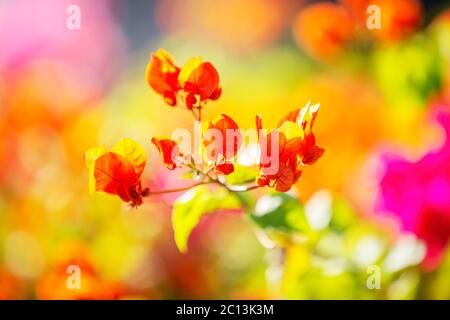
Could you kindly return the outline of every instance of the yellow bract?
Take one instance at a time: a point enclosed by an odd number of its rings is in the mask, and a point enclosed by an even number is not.
[[[162,71],[163,73],[168,72],[173,72],[175,69],[174,64],[174,60],[170,54],[168,52],[161,48],[160,48],[153,54],[162,61],[169,62],[167,63],[163,63],[162,66]]]
[[[195,81],[196,76],[194,71],[203,63],[203,61],[201,57],[196,57],[198,58],[191,58],[182,68],[178,77],[178,80],[181,87],[184,87],[185,83],[190,80],[190,81],[194,80]],[[195,77],[192,80],[191,77]]]
[[[299,138],[303,139],[304,135],[304,131],[300,125],[294,122],[290,121],[286,121],[278,128],[279,132],[283,133],[287,140],[289,140],[295,138]]]
[[[306,125],[305,130],[311,131],[314,124],[315,119],[319,110],[320,104],[320,103],[314,104],[316,105],[311,105],[309,101],[305,107],[304,107],[300,110],[297,122],[302,127],[305,123]]]
[[[91,148],[85,153],[85,163],[89,171],[89,192],[93,194],[96,190],[95,185],[95,179],[94,175],[95,169],[95,162],[99,157],[107,152],[106,148],[103,146],[99,146]]]
[[[145,166],[147,158],[145,149],[132,139],[128,138],[124,138],[117,143],[111,150],[111,151],[124,157],[135,169],[136,173],[141,174]]]

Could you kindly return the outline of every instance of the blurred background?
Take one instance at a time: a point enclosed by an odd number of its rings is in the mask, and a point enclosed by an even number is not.
[[[0,0],[0,299],[216,299],[450,299],[450,251],[447,245],[450,233],[450,5],[449,1],[383,0],[299,1],[289,0],[172,0],[168,1],[70,0]],[[260,113],[269,129],[287,112],[311,101],[322,105],[314,130],[318,141],[327,151],[317,164],[305,171],[294,192],[280,195],[262,189],[252,193],[257,204],[252,212],[218,212],[205,217],[191,235],[188,254],[180,254],[174,244],[171,222],[171,204],[178,194],[152,198],[136,210],[128,210],[119,198],[101,194],[90,195],[83,155],[88,148],[101,144],[109,147],[124,136],[132,138],[146,147],[149,158],[144,178],[152,188],[179,187],[178,173],[166,171],[150,141],[152,136],[169,135],[178,127],[192,128],[190,113],[168,107],[146,84],[144,74],[150,53],[161,47],[169,51],[181,66],[191,56],[201,56],[214,64],[220,73],[223,92],[221,100],[207,105],[204,116],[210,119],[223,112],[236,119],[241,128],[253,128],[255,114]],[[68,265],[81,267],[81,288],[73,291],[66,286]],[[366,8],[373,3],[380,9],[381,29],[368,29]],[[69,5],[78,5],[81,16],[80,30],[66,27]],[[379,271],[379,285],[372,281]]]

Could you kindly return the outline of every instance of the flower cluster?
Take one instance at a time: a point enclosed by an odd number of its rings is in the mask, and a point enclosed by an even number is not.
[[[223,114],[215,120],[209,123],[202,133],[202,139],[201,150],[198,150],[198,154],[194,153],[190,153],[184,149],[182,145],[171,139],[166,137],[152,139],[152,143],[155,145],[162,156],[164,164],[168,169],[172,170],[183,166],[206,171],[214,171],[215,173],[227,175],[234,171],[234,166],[232,162],[241,147],[242,137],[239,127],[233,119]],[[195,160],[200,156],[200,161]]]
[[[168,105],[172,106],[176,106],[181,100],[188,109],[199,108],[208,100],[217,100],[221,94],[221,88],[219,85],[219,76],[217,71],[213,65],[209,62],[204,62],[200,57],[192,58],[181,68],[176,65],[173,58],[164,49],[158,49],[151,57],[146,69],[146,79],[149,85],[153,90],[162,95]]]
[[[171,190],[157,191],[142,187],[141,177],[146,163],[146,152],[139,144],[128,138],[121,141],[108,152],[105,147],[94,147],[86,152],[85,159],[89,171],[91,192],[100,191],[119,196],[124,201],[133,206],[141,206],[144,197],[154,194],[187,190],[199,184],[215,183],[231,191],[246,191],[262,187],[272,187],[281,192],[286,192],[297,182],[301,175],[303,166],[315,163],[324,154],[324,149],[317,146],[312,130],[320,104],[312,105],[308,103],[305,107],[290,112],[282,118],[277,127],[266,135],[262,127],[261,117],[257,116],[256,126],[260,150],[259,171],[256,181],[244,182],[246,185],[235,188],[227,183],[225,177],[235,171],[234,161],[242,146],[243,137],[241,129],[232,118],[224,114],[211,121],[201,124],[201,142],[198,149],[191,151],[190,145],[169,137],[153,137],[151,141],[161,155],[164,165],[171,170],[182,167],[190,169],[196,178],[197,183],[189,187]],[[159,49],[151,57],[146,70],[146,79],[150,87],[164,98],[168,106],[182,106],[191,111],[197,121],[201,121],[201,110],[207,101],[219,99],[222,91],[217,70],[210,62],[203,62],[201,58],[192,58],[181,68],[175,65],[173,58],[164,49]]]
[[[312,130],[319,108],[319,104],[311,106],[309,103],[304,108],[295,110],[285,115],[279,122],[277,128],[269,132],[267,135],[259,134],[260,140],[261,155],[260,168],[261,174],[257,181],[259,186],[269,186],[273,187],[280,192],[285,192],[291,189],[292,185],[296,183],[302,174],[302,167],[305,165],[310,165],[316,162],[324,153],[324,149],[316,145],[315,137]],[[256,122],[258,132],[262,131],[262,119],[257,115]],[[273,173],[273,158],[278,162],[277,170]],[[277,151],[273,150],[273,145],[277,146]],[[274,152],[278,152],[274,158],[273,154]]]

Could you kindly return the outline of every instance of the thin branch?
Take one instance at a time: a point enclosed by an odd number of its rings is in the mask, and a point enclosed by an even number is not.
[[[248,186],[244,185],[229,185],[214,178],[207,174],[208,180],[199,182],[185,187],[176,188],[172,189],[161,190],[151,191],[146,196],[158,195],[170,193],[175,193],[189,190],[197,186],[201,185],[214,183],[226,189],[231,192],[245,192],[253,190],[260,187],[256,184]]]
[[[197,186],[209,183],[211,182],[206,181],[208,182],[200,182],[184,187],[177,188],[171,189],[161,190],[153,191],[149,191],[148,195],[150,196],[153,195],[157,195],[169,193],[174,193],[179,192],[186,191]]]

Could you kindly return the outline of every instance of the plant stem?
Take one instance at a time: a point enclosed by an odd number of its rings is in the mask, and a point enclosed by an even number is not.
[[[159,190],[153,191],[149,191],[148,196],[164,194],[171,193],[175,193],[179,192],[186,191],[200,185],[209,184],[213,183],[225,188],[226,189],[231,192],[245,192],[253,190],[259,188],[259,186],[255,184],[255,185],[246,186],[244,185],[227,185],[226,183],[219,181],[219,180],[208,175],[208,180],[200,182],[184,187],[177,188],[171,189]]]
[[[179,192],[186,191],[200,185],[206,184],[211,182],[199,182],[189,186],[171,189],[161,190],[154,191],[150,191],[148,195],[150,196],[153,195],[157,195],[169,193],[174,193]]]

